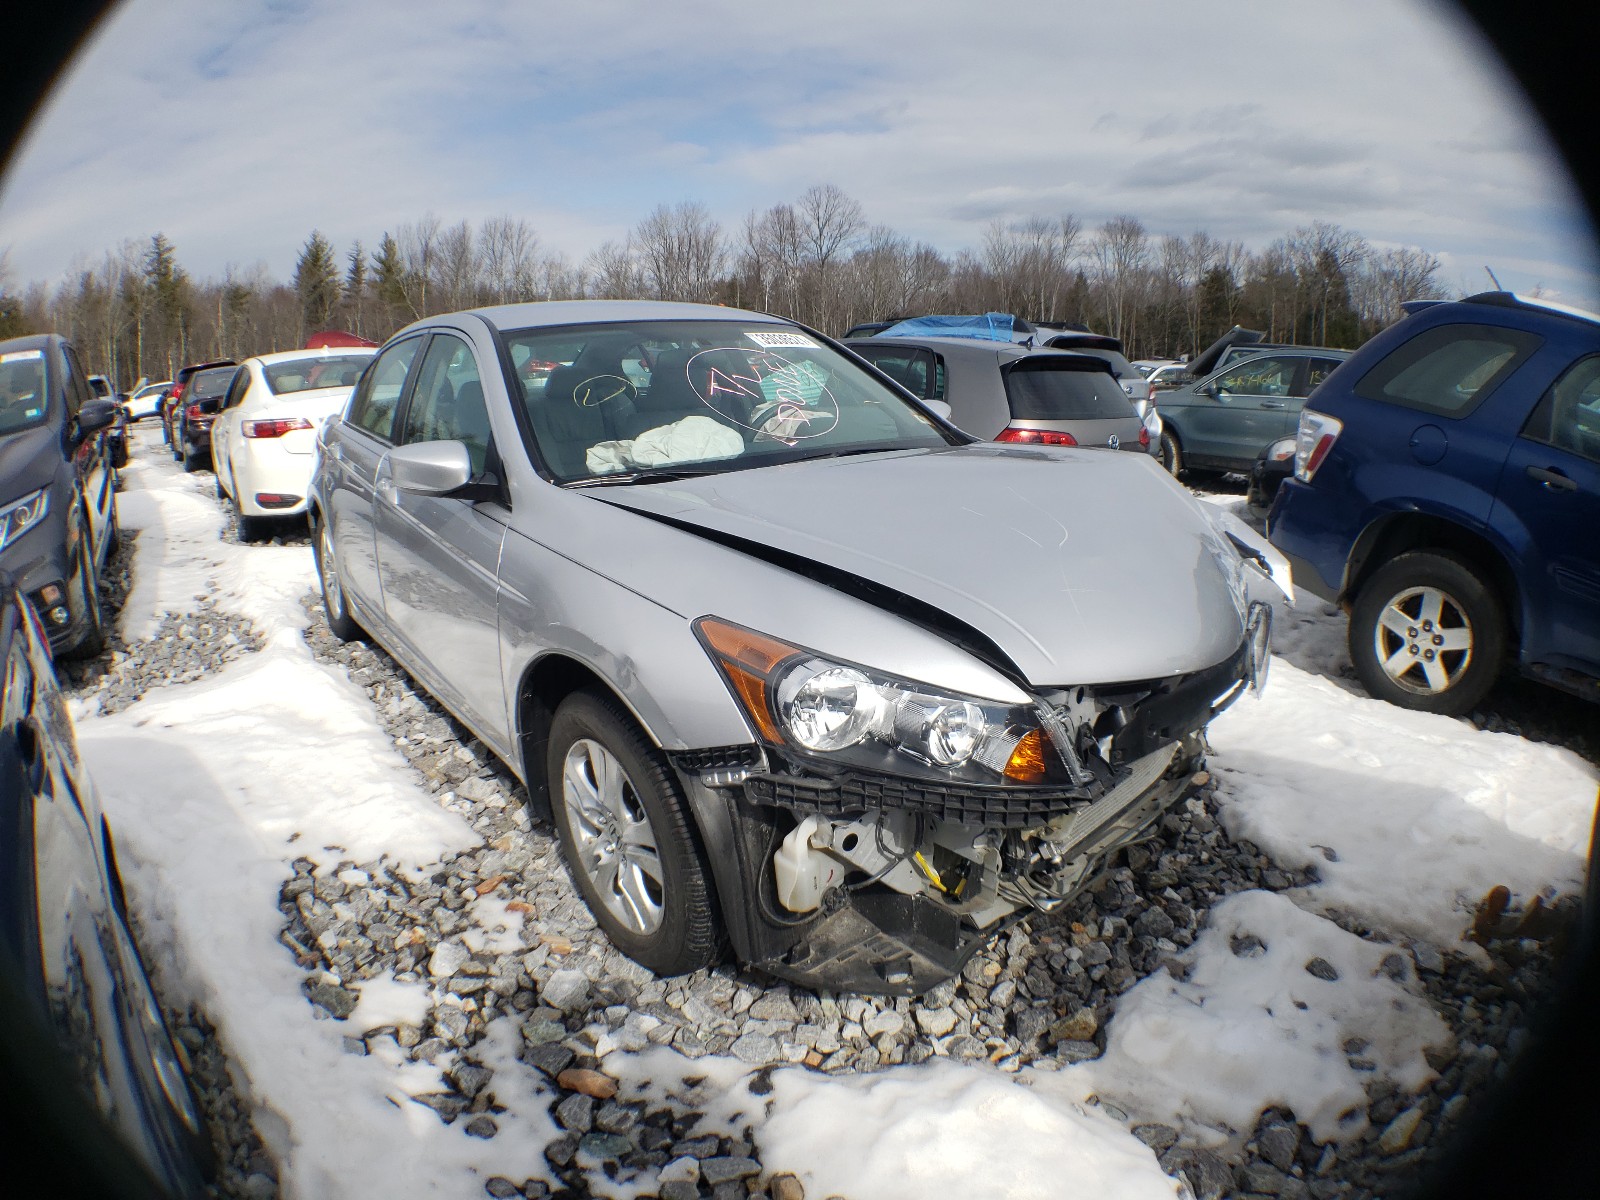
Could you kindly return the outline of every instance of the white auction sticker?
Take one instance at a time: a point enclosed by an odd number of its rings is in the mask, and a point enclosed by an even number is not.
[[[37,360],[43,358],[43,351],[39,349],[31,349],[0,354],[0,363],[18,361]]]
[[[787,332],[764,332],[747,332],[745,336],[758,345],[768,349],[779,348],[819,348],[815,341],[804,334]]]

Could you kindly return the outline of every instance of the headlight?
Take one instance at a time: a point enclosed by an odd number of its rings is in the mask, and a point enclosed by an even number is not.
[[[1055,755],[1046,754],[1046,736],[1036,709],[943,692],[855,665],[831,660],[801,648],[707,616],[694,623],[696,631],[763,739],[769,743],[876,770],[992,784],[1048,782],[1063,770]]]
[[[0,510],[0,549],[41,521],[48,512],[48,489],[43,488]]]

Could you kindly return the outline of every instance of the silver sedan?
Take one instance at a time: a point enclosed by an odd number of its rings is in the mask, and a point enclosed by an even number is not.
[[[374,357],[343,414],[323,426],[309,508],[328,622],[339,637],[372,636],[511,767],[558,832],[574,882],[615,945],[661,975],[695,971],[726,954],[804,984],[873,992],[917,993],[952,975],[992,935],[1028,912],[1061,905],[1190,788],[1210,717],[1264,678],[1273,580],[1287,587],[1281,557],[1245,527],[1196,502],[1147,456],[975,441],[819,334],[767,315],[705,305],[591,301],[509,306],[433,317],[402,330]]]

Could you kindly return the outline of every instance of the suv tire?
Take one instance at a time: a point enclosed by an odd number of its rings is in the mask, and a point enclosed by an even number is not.
[[[1469,561],[1449,552],[1429,550],[1405,552],[1379,568],[1363,584],[1352,607],[1348,631],[1349,652],[1358,678],[1371,695],[1407,709],[1459,716],[1471,710],[1484,698],[1501,673],[1507,650],[1507,625],[1503,602]]]
[[[552,720],[545,771],[554,823],[574,885],[613,944],[632,960],[661,976],[683,975],[714,964],[723,956],[723,936],[710,873],[671,767],[616,702],[604,695],[585,691],[573,694],[560,705]]]

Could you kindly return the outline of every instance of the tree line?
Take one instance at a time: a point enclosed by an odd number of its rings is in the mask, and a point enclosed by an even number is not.
[[[510,215],[448,225],[432,214],[383,233],[371,249],[359,240],[341,252],[318,230],[309,234],[289,282],[272,279],[264,265],[199,281],[180,265],[176,246],[163,233],[113,249],[54,287],[35,282],[13,291],[0,254],[0,336],[57,330],[73,338],[90,362],[125,388],[141,377],[166,380],[184,363],[302,346],[309,334],[334,327],[380,342],[406,323],[431,314],[490,304],[593,297],[688,300],[757,309],[792,318],[836,336],[857,322],[926,313],[1004,311],[1035,320],[1077,323],[1122,339],[1130,357],[1179,357],[1196,353],[1235,324],[1264,331],[1268,340],[1354,347],[1399,317],[1403,300],[1443,297],[1438,258],[1420,248],[1377,249],[1359,234],[1323,220],[1293,230],[1258,251],[1200,230],[1184,235],[1153,233],[1135,216],[1119,215],[1090,230],[1073,214],[989,223],[979,246],[948,254],[884,225],[869,225],[861,204],[833,185],[822,184],[793,201],[750,212],[738,226],[725,226],[697,201],[658,205],[620,241],[607,241],[577,262],[547,249],[527,221]]]

